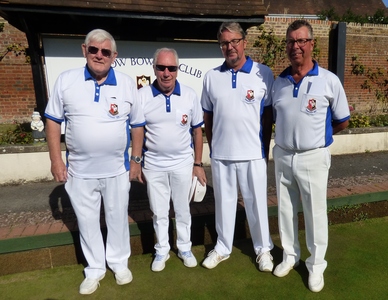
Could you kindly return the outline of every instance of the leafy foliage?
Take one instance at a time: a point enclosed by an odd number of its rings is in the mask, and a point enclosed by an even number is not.
[[[380,115],[372,116],[370,118],[370,122],[371,126],[379,127],[383,127],[388,126],[388,115],[386,114],[382,114],[384,115]]]
[[[370,121],[370,117],[367,115],[362,114],[358,113],[353,113],[355,114],[351,114],[348,127],[351,128],[360,128],[369,127],[371,126]]]
[[[366,15],[358,15],[354,13],[349,9],[341,16],[337,13],[335,11],[333,7],[327,10],[323,10],[317,13],[318,17],[322,20],[326,20],[342,22],[350,23],[351,22],[357,23],[362,25],[367,23],[378,24],[388,24],[388,16],[385,16],[384,10],[380,9],[377,10],[374,15],[370,16]]]
[[[355,55],[352,58],[351,68],[352,67],[351,73],[357,76],[364,76],[365,78],[364,82],[361,85],[361,89],[367,90],[375,95],[377,101],[386,106],[388,105],[388,74],[387,67],[376,66],[376,68],[374,69],[367,67],[361,63],[357,55]],[[388,58],[386,61],[388,62]]]
[[[24,62],[28,63],[30,62],[30,58],[27,54],[26,52],[26,48],[20,43],[14,43],[7,45],[6,48],[2,54],[0,54],[0,63],[8,53],[12,53],[16,56],[24,55],[26,59],[26,61]],[[0,23],[0,32],[3,32],[4,28],[4,23]]]
[[[31,128],[29,123],[22,123],[24,124],[17,123],[16,128],[7,130],[5,132],[1,133],[0,134],[0,145],[19,145],[32,144],[34,140],[32,136]]]
[[[258,60],[272,69],[276,64],[284,62],[286,58],[285,49],[285,38],[280,38],[276,36],[272,28],[267,31],[263,25],[259,26],[260,35],[256,38],[259,38],[254,42],[253,47],[258,48],[259,52],[258,53]]]
[[[355,128],[376,127],[383,127],[388,126],[388,114],[372,115],[371,116],[359,113],[352,113],[349,122],[349,128]]]

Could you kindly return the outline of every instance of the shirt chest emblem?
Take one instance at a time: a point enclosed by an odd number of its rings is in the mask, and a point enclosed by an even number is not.
[[[110,104],[110,106],[109,113],[114,116],[118,114],[119,113],[118,109],[118,105],[114,103]]]
[[[246,97],[245,97],[247,101],[250,101],[254,100],[254,90],[247,90],[246,95]]]
[[[181,125],[186,125],[188,121],[188,115],[187,114],[183,114],[181,120]]]
[[[312,98],[308,100],[308,103],[306,107],[306,111],[310,113],[315,113],[317,109],[316,104],[316,100]]]

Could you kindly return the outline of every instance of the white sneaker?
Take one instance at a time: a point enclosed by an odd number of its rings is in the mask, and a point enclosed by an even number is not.
[[[259,270],[263,272],[272,272],[273,268],[273,258],[269,251],[258,254],[256,261],[259,265]]]
[[[309,289],[313,292],[319,292],[323,289],[324,285],[324,279],[323,274],[316,274],[310,273],[309,276],[308,283]]]
[[[165,263],[170,257],[170,255],[169,254],[163,255],[156,254],[156,255],[151,267],[151,270],[155,272],[159,272],[163,270],[165,267]]]
[[[96,291],[99,285],[99,281],[103,279],[105,275],[104,273],[100,278],[92,278],[86,277],[81,284],[79,289],[79,293],[82,294],[86,295],[91,294]]]
[[[299,265],[299,261],[295,262],[295,264],[291,264],[284,261],[278,265],[275,269],[273,273],[275,276],[279,277],[283,277],[287,275],[291,270]]]
[[[214,268],[221,262],[229,258],[229,256],[230,255],[224,256],[219,255],[214,249],[211,251],[210,251],[207,257],[202,264],[205,267],[209,269],[213,269]]]
[[[190,251],[182,251],[184,252],[178,251],[178,257],[182,259],[186,267],[191,267],[189,268],[196,267],[197,265],[197,261],[192,252]]]
[[[133,277],[131,272],[128,268],[121,271],[115,273],[115,275],[116,283],[119,285],[124,285],[130,283],[133,279]]]

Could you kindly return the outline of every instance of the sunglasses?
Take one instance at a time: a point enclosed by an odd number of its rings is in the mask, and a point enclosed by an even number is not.
[[[112,51],[108,49],[100,49],[96,47],[92,46],[89,46],[88,49],[88,53],[93,54],[97,54],[99,50],[101,50],[101,54],[105,57],[110,57],[112,53]]]
[[[157,65],[155,66],[156,70],[161,71],[165,71],[166,67],[167,68],[169,72],[176,72],[178,68],[177,66],[169,66],[161,65]]]

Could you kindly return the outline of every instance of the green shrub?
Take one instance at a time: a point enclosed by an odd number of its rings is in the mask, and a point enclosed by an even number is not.
[[[371,126],[370,122],[370,118],[369,116],[358,113],[352,113],[349,122],[349,128],[358,128],[369,127]]]
[[[385,115],[381,115],[371,116],[370,121],[370,125],[376,127],[383,127],[388,126],[388,115],[384,114]]]
[[[15,128],[6,130],[5,131],[0,133],[0,145],[18,145],[32,144],[33,142],[32,131],[29,123],[25,123],[21,124],[17,123]]]

